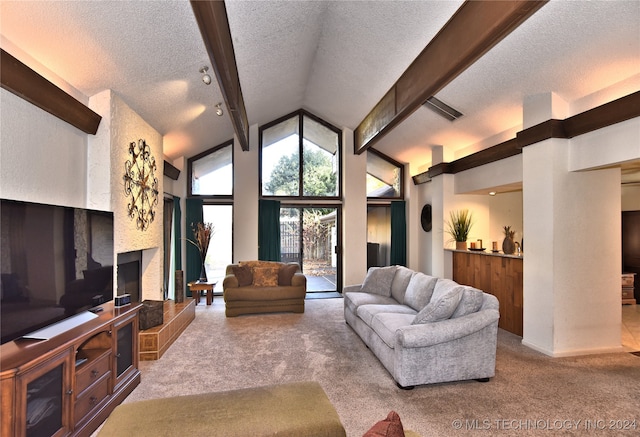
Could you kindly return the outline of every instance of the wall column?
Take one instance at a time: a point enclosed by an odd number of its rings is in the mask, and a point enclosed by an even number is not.
[[[361,284],[367,272],[367,198],[366,194],[367,154],[363,153],[359,155],[353,154],[353,131],[347,128],[342,128],[343,175],[343,219],[343,239],[341,243],[343,254],[343,286]]]
[[[553,138],[523,148],[523,224],[526,243],[524,254],[524,309],[523,344],[551,356],[567,356],[620,350],[621,320],[620,303],[620,207],[620,169],[608,169],[580,172],[570,172],[569,140]],[[524,129],[551,118],[566,119],[568,105],[553,94],[529,97],[524,103]]]
[[[259,125],[250,125],[249,138],[250,144],[249,151],[242,151],[239,143],[234,135],[234,206],[233,211],[234,241],[233,254],[234,262],[258,259],[258,218],[259,180],[258,176],[259,158]]]

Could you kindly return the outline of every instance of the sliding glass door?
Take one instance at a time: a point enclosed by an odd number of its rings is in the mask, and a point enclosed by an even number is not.
[[[307,292],[334,292],[341,289],[341,264],[337,248],[340,240],[339,231],[340,207],[309,207],[289,206],[281,208],[280,221],[281,225],[281,258],[283,262],[298,262],[307,278]]]

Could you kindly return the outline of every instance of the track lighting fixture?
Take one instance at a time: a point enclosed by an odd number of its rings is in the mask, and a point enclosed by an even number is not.
[[[199,70],[202,75],[203,73],[202,80],[206,85],[209,85],[211,82],[211,76],[207,73],[208,69],[208,68],[206,65]]]
[[[223,114],[223,109],[221,107],[222,103],[217,103],[215,107],[216,107],[216,113],[218,116],[222,116]]]

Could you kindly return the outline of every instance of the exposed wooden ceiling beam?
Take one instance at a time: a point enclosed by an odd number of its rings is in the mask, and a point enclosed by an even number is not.
[[[4,50],[0,49],[0,79],[1,87],[86,133],[95,135],[101,121],[101,116],[57,86],[36,72]]]
[[[232,121],[233,126],[243,151],[249,151],[249,125],[241,89],[230,30],[224,1],[200,1],[192,0],[191,5],[197,21],[211,62]]]
[[[467,0],[458,10],[371,111],[354,131],[354,152],[359,155],[376,142],[421,106],[429,97],[433,96],[545,4],[547,0],[537,1],[473,1]]]

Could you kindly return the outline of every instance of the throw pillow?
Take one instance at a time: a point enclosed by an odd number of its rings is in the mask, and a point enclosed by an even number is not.
[[[384,420],[378,422],[362,436],[364,437],[404,437],[404,430],[399,415],[395,411],[391,411]]]
[[[421,324],[434,322],[449,319],[456,309],[460,301],[462,295],[463,289],[462,287],[457,287],[444,295],[438,299],[433,300],[416,315],[412,324]]]
[[[418,311],[422,310],[429,303],[432,298],[432,295],[437,282],[439,282],[438,278],[419,272],[415,272],[412,276],[407,286],[403,303]]]
[[[253,270],[253,285],[257,287],[269,287],[278,286],[278,276],[279,266],[273,266],[271,267],[255,267]]]
[[[251,270],[248,266],[232,266],[233,273],[236,277],[238,281],[238,287],[250,286],[253,282],[253,276]]]
[[[283,286],[291,286],[293,276],[297,271],[299,267],[298,264],[284,264],[279,268],[278,279],[278,285]]]
[[[371,293],[388,297],[391,296],[391,286],[397,267],[397,266],[380,267],[371,267],[368,271],[361,288],[364,291]]]
[[[463,291],[460,302],[451,317],[452,319],[464,316],[473,313],[478,312],[482,305],[483,301],[483,292],[475,288],[468,286],[463,286]]]

